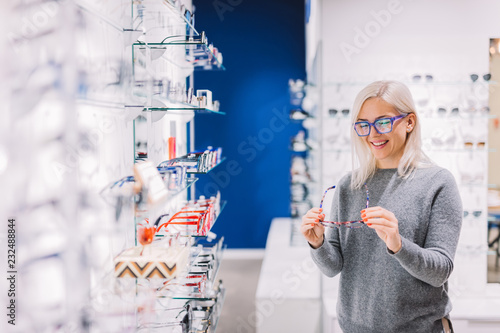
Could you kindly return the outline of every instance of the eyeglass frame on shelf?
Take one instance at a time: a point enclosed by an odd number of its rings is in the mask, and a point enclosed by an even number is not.
[[[360,121],[353,123],[353,127],[357,135],[361,137],[369,136],[371,133],[371,126],[375,129],[377,133],[382,134],[390,133],[393,129],[393,125],[395,121],[406,117],[409,114],[400,114],[400,115],[392,117],[388,117],[384,118],[376,119],[373,123],[368,121]],[[386,131],[382,131],[377,128],[376,123],[384,120],[390,120],[391,125],[390,130]],[[362,123],[368,124],[368,133],[366,134],[360,134],[356,128],[357,124],[364,124]]]
[[[363,227],[361,226],[366,223],[362,220],[358,220],[354,221],[339,222],[329,221],[319,221],[320,224],[326,227],[335,228],[339,228],[342,226],[344,226],[351,229]],[[319,208],[323,208],[323,202],[328,191],[336,188],[336,186],[335,185],[326,189],[322,197]],[[369,206],[369,192],[366,183],[364,184],[366,191],[367,199],[366,208],[370,207]]]

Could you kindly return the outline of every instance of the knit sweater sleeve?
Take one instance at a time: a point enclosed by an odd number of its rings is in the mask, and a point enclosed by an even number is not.
[[[315,249],[311,248],[311,255],[313,260],[319,268],[322,273],[329,277],[333,277],[341,272],[343,265],[343,258],[340,249],[340,244],[337,230],[333,229],[330,233],[325,233],[325,239],[323,243],[319,248]]]
[[[425,243],[422,247],[409,240],[402,237],[402,248],[395,254],[388,250],[393,257],[398,260],[402,267],[410,274],[416,278],[435,287],[439,287],[445,283],[453,270],[453,260],[456,250],[462,222],[462,203],[456,183],[452,174],[448,171],[444,169],[433,176],[429,183],[430,185],[429,200],[432,200],[430,215]]]

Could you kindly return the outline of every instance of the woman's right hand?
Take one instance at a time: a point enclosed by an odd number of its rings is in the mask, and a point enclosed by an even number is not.
[[[313,248],[319,248],[323,244],[325,227],[318,222],[323,220],[325,216],[322,212],[322,208],[311,208],[302,218],[302,223],[300,229],[305,238]]]

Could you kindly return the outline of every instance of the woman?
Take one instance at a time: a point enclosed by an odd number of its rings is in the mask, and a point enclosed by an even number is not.
[[[345,333],[365,333],[372,332],[391,333],[417,333],[448,332],[448,314],[452,310],[447,290],[447,280],[451,273],[462,221],[462,209],[460,195],[454,178],[450,172],[432,164],[420,148],[420,125],[410,91],[403,83],[392,81],[378,81],[367,86],[357,95],[353,108],[352,117],[353,123],[352,140],[360,167],[340,180],[335,192],[331,215],[328,220],[340,222],[362,220],[362,223],[324,224],[337,226],[326,230],[323,224],[325,217],[321,208],[313,208],[302,218],[301,231],[310,245],[313,259],[323,273],[331,278],[340,272],[340,286],[337,310],[339,323]],[[369,193],[369,208],[367,208],[367,189]],[[361,228],[350,228],[357,224]]]

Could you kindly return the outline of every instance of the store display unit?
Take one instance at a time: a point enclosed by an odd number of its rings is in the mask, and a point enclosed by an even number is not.
[[[222,55],[194,25],[194,9],[190,0],[116,0],[103,2],[94,0],[50,1],[35,2],[11,1],[0,5],[10,31],[8,40],[1,39],[4,63],[14,64],[0,73],[8,84],[2,96],[7,106],[3,142],[16,142],[0,151],[8,162],[1,179],[13,191],[12,196],[0,209],[19,220],[18,241],[23,247],[19,268],[19,284],[24,289],[18,296],[19,331],[54,331],[103,332],[143,331],[180,332],[215,332],[225,296],[224,285],[217,279],[224,243],[210,231],[226,202],[196,196],[192,184],[222,162],[223,158],[206,149],[196,158],[196,171],[170,161],[195,153],[194,124],[196,113],[224,114],[207,89],[194,90],[194,72],[200,70],[224,70]],[[176,232],[164,229],[155,238],[150,224],[165,214],[175,215]],[[154,167],[134,174],[145,162],[151,163]],[[190,228],[199,220],[200,227],[194,235]],[[189,215],[181,210],[190,206]]]
[[[222,65],[222,55],[208,42],[204,33],[198,34],[193,23],[187,16],[194,17],[188,9],[176,17],[184,17],[186,35],[183,36],[182,21],[178,32],[174,27],[170,34],[163,35],[158,32],[142,34],[132,46],[132,76],[140,95],[145,97],[145,104],[141,115],[145,120],[145,126],[134,126],[135,147],[143,146],[147,152],[141,155],[134,152],[137,164],[149,159],[159,164],[156,169],[169,193],[161,202],[144,202],[144,194],[151,191],[151,184],[142,183],[140,192],[134,194],[135,246],[143,245],[144,249],[155,245],[163,247],[168,243],[167,250],[173,247],[190,252],[187,263],[179,261],[175,278],[151,279],[136,279],[137,287],[135,297],[137,307],[146,309],[144,314],[139,314],[136,319],[139,330],[143,329],[164,331],[181,326],[183,331],[215,332],[225,293],[222,283],[216,280],[221,261],[223,239],[202,245],[198,242],[197,237],[216,237],[210,230],[225,205],[218,197],[210,202],[201,197],[196,201],[183,202],[189,197],[194,198],[194,187],[189,194],[185,191],[196,180],[192,174],[206,174],[223,161],[219,150],[217,157],[208,151],[199,154],[193,153],[194,141],[193,125],[195,113],[204,112],[224,115],[218,109],[218,104],[201,96],[199,92],[194,97],[193,70],[224,69]],[[156,1],[134,3],[133,9],[148,31],[170,27],[160,25],[170,19]],[[167,321],[162,312],[177,308],[180,314]],[[141,236],[147,231],[154,236],[145,243]],[[185,312],[190,314],[179,323],[177,318]],[[200,302],[209,302],[208,306],[193,306]],[[166,128],[170,129],[167,141],[164,133]],[[151,296],[144,299],[145,289]],[[136,177],[128,177],[132,183]],[[131,188],[137,186],[137,178]],[[144,302],[151,303],[149,309]],[[191,306],[192,313],[185,308]],[[137,141],[138,136],[142,138],[142,142]],[[176,3],[165,4],[172,7]],[[211,207],[205,208],[204,202]]]
[[[290,190],[291,194],[290,213],[292,224],[290,241],[293,246],[302,246],[306,245],[300,230],[301,218],[310,208],[314,207],[313,201],[316,197],[319,173],[318,166],[319,146],[317,140],[316,120],[317,106],[315,99],[315,89],[307,86],[305,82],[299,79],[295,80],[290,79],[289,84],[290,106],[289,116],[291,121],[300,124],[300,128],[295,136],[291,139],[290,150],[292,155],[291,159],[290,174]]]

